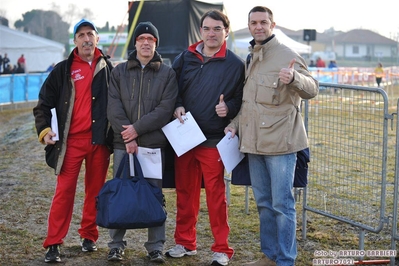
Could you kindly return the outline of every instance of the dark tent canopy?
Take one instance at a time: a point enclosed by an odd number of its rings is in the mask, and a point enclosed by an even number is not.
[[[161,54],[163,58],[169,58],[172,62],[176,56],[190,45],[202,39],[199,32],[201,16],[207,11],[211,9],[223,10],[223,4],[215,4],[192,0],[163,0],[161,1],[144,1],[144,3],[138,18],[136,26],[140,22],[148,21],[152,22],[158,29],[160,42],[157,51]],[[134,1],[129,13],[129,32],[132,25],[133,21],[139,5],[141,1]],[[134,50],[136,50],[131,39],[128,46],[128,53]]]

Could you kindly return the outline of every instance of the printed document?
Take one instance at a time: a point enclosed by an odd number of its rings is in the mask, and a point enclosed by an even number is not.
[[[54,138],[53,136],[52,139],[54,141],[59,141],[58,123],[56,112],[56,109],[54,108],[52,108],[51,111],[52,116],[51,121],[51,131],[55,133],[56,134]]]
[[[162,129],[165,135],[169,141],[175,152],[178,157],[200,144],[206,140],[206,138],[193,117],[190,112],[187,112],[185,116],[181,116],[185,123],[181,123],[177,118],[171,122],[163,127]]]
[[[216,146],[218,150],[221,157],[221,159],[225,167],[226,171],[230,174],[234,168],[238,165],[240,161],[244,158],[244,154],[240,152],[239,147],[239,139],[237,135],[235,135],[233,139],[231,136],[231,132],[228,132],[225,136]]]
[[[137,158],[139,162],[143,172],[144,178],[162,179],[162,168],[161,149],[159,148],[154,149],[142,147],[138,147]],[[133,155],[129,153],[130,175],[135,176],[134,168]]]

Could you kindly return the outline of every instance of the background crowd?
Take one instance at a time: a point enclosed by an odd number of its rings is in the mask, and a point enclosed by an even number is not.
[[[6,52],[3,57],[0,52],[0,74],[6,74],[25,73],[26,71],[26,60],[23,53],[18,59],[16,64],[12,64],[10,59]]]

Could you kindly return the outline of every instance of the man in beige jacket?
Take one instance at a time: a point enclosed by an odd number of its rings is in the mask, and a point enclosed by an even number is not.
[[[230,131],[233,137],[237,132],[240,138],[240,151],[248,154],[251,183],[257,205],[260,221],[260,231],[261,249],[264,254],[262,259],[245,265],[269,265],[290,266],[294,265],[297,253],[296,242],[296,218],[295,203],[292,191],[297,152],[308,147],[308,141],[302,117],[299,110],[301,99],[309,99],[315,97],[318,93],[318,83],[308,71],[305,60],[294,51],[278,41],[273,32],[275,25],[272,11],[266,7],[256,6],[249,12],[248,21],[248,27],[254,39],[250,42],[251,46],[250,55],[247,61],[246,78],[243,96],[243,101],[240,112],[226,128],[225,133]]]

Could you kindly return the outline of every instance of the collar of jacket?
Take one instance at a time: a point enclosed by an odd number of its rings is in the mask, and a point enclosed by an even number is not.
[[[270,49],[266,47],[271,47],[276,45],[278,42],[278,41],[274,34],[273,34],[269,37],[264,41],[263,41],[261,45],[256,45],[253,39],[251,42],[251,45],[254,44],[250,49],[250,50],[251,58],[255,52],[256,53],[258,54],[258,59],[259,61],[263,61],[263,57],[266,50],[266,49]]]
[[[70,54],[67,59],[67,63],[66,74],[68,75],[70,71],[70,68],[74,59],[75,53],[75,49],[77,52],[77,47],[75,47],[73,51]],[[102,50],[96,47],[95,49],[99,51],[100,53],[100,57],[96,59],[100,60],[102,57],[105,60],[109,59],[109,56],[105,55],[102,51]]]
[[[218,52],[211,57],[214,58],[224,58],[226,57],[227,49],[227,45],[225,40]],[[199,58],[202,60],[202,55],[196,50],[197,46],[201,43],[203,43],[202,39],[201,41],[198,42],[188,47],[188,51],[192,52],[193,53]]]
[[[146,67],[154,69],[156,71],[158,71],[161,65],[162,61],[161,55],[156,51],[155,50],[153,58],[150,61],[146,66]],[[137,58],[137,51],[135,50],[128,56],[127,68],[130,69],[138,67],[141,68],[141,63]]]
[[[263,45],[269,41],[276,36],[273,34],[265,40],[263,41],[261,45]],[[254,39],[250,41],[250,45],[251,45],[253,49],[256,44]]]

